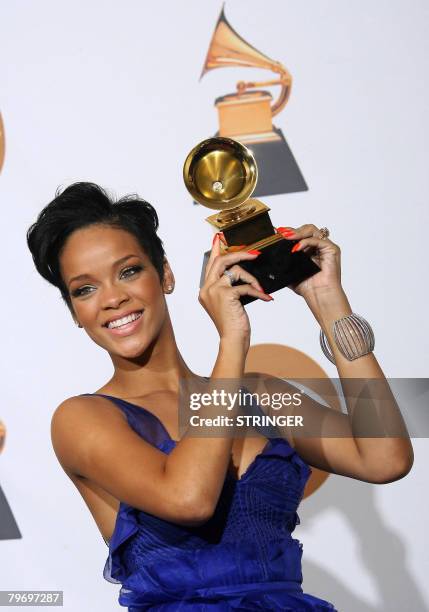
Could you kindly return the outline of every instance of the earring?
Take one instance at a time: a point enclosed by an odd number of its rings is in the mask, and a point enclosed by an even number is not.
[[[82,325],[78,322],[76,322],[76,325],[80,328],[82,328]]]
[[[173,285],[169,284],[170,285],[167,285],[166,290],[169,294],[170,293],[173,291],[174,287]]]

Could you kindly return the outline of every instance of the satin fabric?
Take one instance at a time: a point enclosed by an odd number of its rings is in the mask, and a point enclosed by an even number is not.
[[[228,472],[214,515],[201,527],[185,527],[162,519],[121,502],[103,573],[105,580],[121,585],[118,602],[132,612],[157,612],[190,611],[201,612],[252,611],[317,612],[336,611],[332,603],[303,592],[301,564],[302,544],[291,535],[299,521],[297,510],[311,470],[284,438],[276,437],[268,440],[265,446],[238,481]],[[98,394],[110,400],[124,412],[131,427],[140,436],[165,453],[170,453],[176,444],[157,417],[142,407],[112,396]]]

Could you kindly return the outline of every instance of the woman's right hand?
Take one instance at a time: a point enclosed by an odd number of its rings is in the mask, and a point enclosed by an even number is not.
[[[204,283],[199,292],[199,301],[212,319],[218,331],[221,340],[241,341],[248,348],[250,340],[250,324],[248,316],[240,300],[241,295],[249,295],[267,301],[272,301],[272,297],[265,293],[255,277],[238,265],[239,261],[256,259],[259,253],[252,253],[244,250],[222,255],[220,249],[220,236],[216,234],[213,243],[211,253],[206,266]],[[240,280],[246,284],[232,285],[229,277],[223,273],[227,268],[234,276],[236,281]]]

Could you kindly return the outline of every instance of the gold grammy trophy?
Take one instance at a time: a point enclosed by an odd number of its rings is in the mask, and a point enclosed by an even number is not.
[[[269,70],[279,75],[277,79],[257,82],[239,81],[236,86],[237,92],[218,97],[215,102],[219,118],[219,136],[232,138],[251,148],[259,167],[260,178],[254,195],[268,195],[308,190],[308,188],[281,130],[273,126],[272,118],[284,108],[289,98],[292,82],[292,78],[289,72],[280,62],[273,60],[256,49],[242,38],[232,27],[227,20],[222,7],[209,47],[200,78],[213,69],[227,67],[250,67]],[[280,87],[280,93],[274,103],[270,92],[256,88],[276,85]]]
[[[205,140],[192,149],[185,161],[183,171],[184,182],[188,190],[195,200],[206,207],[219,211],[205,219],[219,232],[223,232],[226,244],[222,246],[224,255],[232,247],[261,250],[261,254],[253,261],[242,261],[239,265],[246,269],[256,277],[265,291],[271,293],[286,286],[299,282],[321,270],[306,253],[299,251],[292,254],[291,249],[297,241],[287,240],[274,229],[268,213],[269,207],[258,200],[250,198],[255,189],[258,179],[258,168],[254,157],[248,148],[231,138],[216,137]],[[203,282],[205,268],[210,252],[204,254],[203,270],[201,276],[200,287]],[[257,299],[250,296],[244,296],[240,299],[243,305]]]

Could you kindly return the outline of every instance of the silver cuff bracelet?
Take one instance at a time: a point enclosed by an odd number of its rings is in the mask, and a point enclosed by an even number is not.
[[[364,318],[359,315],[354,313],[338,320],[333,323],[332,329],[334,340],[340,352],[347,360],[351,361],[370,353],[374,350],[375,342],[373,331],[370,325]],[[320,343],[323,353],[335,365],[335,359],[331,351],[326,337],[322,329],[320,332]]]

